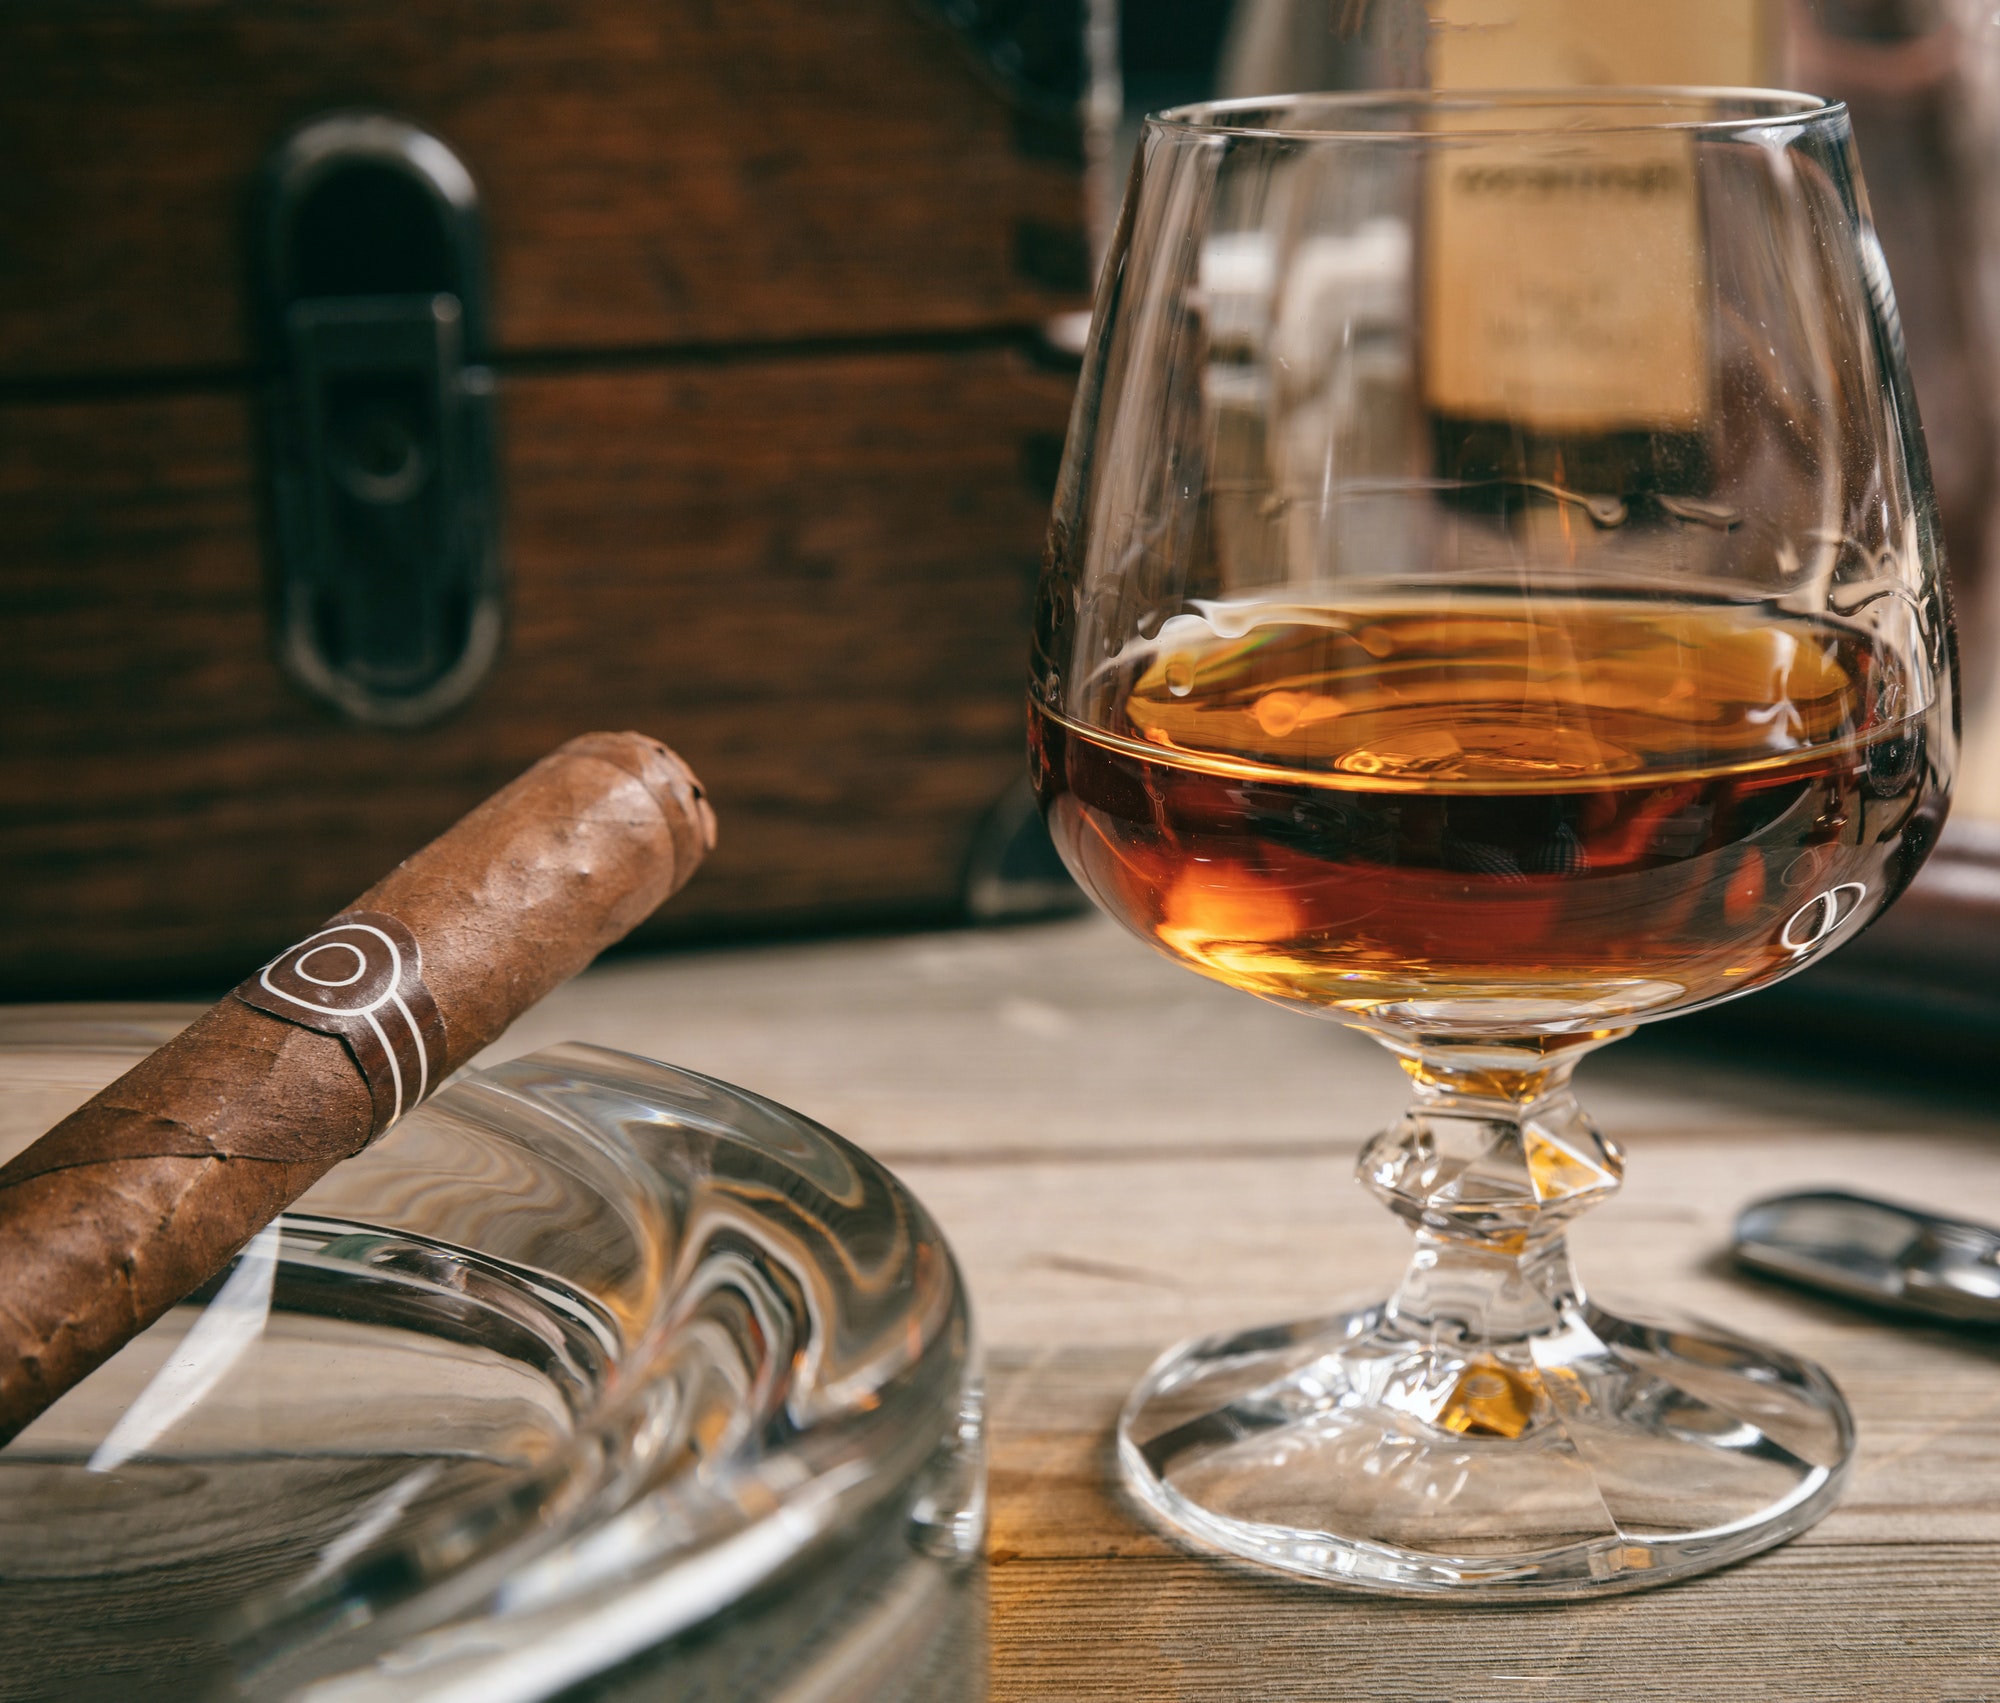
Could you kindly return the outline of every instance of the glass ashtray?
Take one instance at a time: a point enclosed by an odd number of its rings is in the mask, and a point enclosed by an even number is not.
[[[0,1698],[460,1699],[486,1703],[545,1698],[973,1699],[983,1695],[983,1438],[964,1289],[938,1228],[892,1175],[836,1135],[752,1093],[644,1059],[570,1043],[460,1077],[358,1158],[337,1167],[205,1289],[163,1318],[0,1451]],[[0,1157],[12,1152],[185,1020],[141,1009],[0,1012]]]

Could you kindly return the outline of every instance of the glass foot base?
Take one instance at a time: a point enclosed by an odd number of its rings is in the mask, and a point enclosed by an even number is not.
[[[1813,1524],[1835,1500],[1853,1449],[1853,1424],[1842,1396],[1818,1366],[1705,1325],[1630,1322],[1585,1302],[1562,1308],[1555,1329],[1495,1346],[1421,1340],[1386,1307],[1182,1343],[1157,1362],[1127,1402],[1118,1430],[1124,1484],[1156,1521],[1192,1546],[1304,1577],[1393,1593],[1567,1599],[1639,1589],[1724,1565],[1781,1542]]]

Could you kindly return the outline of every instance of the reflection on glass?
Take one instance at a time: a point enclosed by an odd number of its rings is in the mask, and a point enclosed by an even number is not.
[[[1303,1573],[1399,1589],[1580,1593],[1658,1581],[1779,1541],[1829,1505],[1851,1444],[1845,1407],[1817,1369],[1723,1335],[1613,1319],[1585,1298],[1563,1250],[1563,1222],[1617,1185],[1621,1159],[1568,1093],[1576,1061],[1634,1024],[1766,986],[1846,941],[1906,886],[1937,836],[1954,758],[1950,641],[1928,486],[1888,282],[1869,225],[1844,113],[1784,95],[1611,91],[1563,96],[1317,96],[1189,109],[1150,124],[1098,304],[1039,603],[1031,740],[1050,830],[1078,879],[1108,913],[1187,966],[1252,993],[1367,1029],[1402,1059],[1419,1100],[1362,1158],[1363,1179],[1417,1229],[1416,1263],[1384,1308],[1176,1350],[1136,1393],[1121,1432],[1126,1480],[1163,1521],[1197,1542]]]

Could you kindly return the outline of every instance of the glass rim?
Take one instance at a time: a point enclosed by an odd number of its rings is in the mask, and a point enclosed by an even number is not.
[[[1820,123],[1847,115],[1846,103],[1809,93],[1784,89],[1715,85],[1584,85],[1519,89],[1310,91],[1189,103],[1145,115],[1146,129],[1194,136],[1309,142],[1428,142],[1507,138],[1659,133],[1726,135],[1776,126]],[[1316,111],[1378,111],[1405,106],[1413,111],[1474,113],[1507,109],[1650,108],[1704,100],[1763,106],[1766,110],[1714,118],[1633,120],[1537,130],[1513,126],[1394,129],[1229,121],[1233,115],[1281,114],[1311,105]]]

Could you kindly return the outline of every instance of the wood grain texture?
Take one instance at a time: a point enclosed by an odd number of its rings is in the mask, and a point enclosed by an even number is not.
[[[1734,1570],[1645,1596],[1558,1607],[1481,1609],[1351,1598],[1240,1574],[1190,1558],[1012,1563],[993,1568],[991,1610],[995,1657],[990,1703],[1244,1703],[1510,1703],[1527,1700],[1788,1703],[1833,1699],[1894,1703],[1978,1703],[1995,1695],[1996,1660],[1982,1632],[2000,1575],[2000,1553],[1989,1547],[1943,1549],[1890,1545],[1780,1551]]]
[[[1718,1575],[1594,1604],[1478,1609],[1347,1596],[1186,1557],[1127,1509],[1111,1482],[1110,1428],[1123,1395],[1158,1350],[1187,1333],[1311,1313],[1393,1283],[1410,1244],[1402,1227],[1351,1180],[1358,1143],[1402,1104],[1401,1074],[1372,1042],[1204,983],[1094,919],[999,932],[753,949],[604,964],[559,991],[509,1033],[496,1058],[570,1036],[674,1058],[794,1103],[891,1159],[942,1223],[967,1274],[990,1364],[992,1703],[1322,1703],[1604,1703],[1608,1700],[1967,1703],[2000,1696],[2000,1659],[1988,1633],[2000,1565],[2000,1346],[1975,1333],[1897,1323],[1739,1275],[1722,1257],[1734,1211],[1763,1191],[1835,1183],[2000,1221],[2000,1120],[1988,1096],[1747,1053],[1709,1054],[1667,1026],[1589,1059],[1577,1082],[1588,1107],[1629,1146],[1626,1189],[1581,1222],[1573,1238],[1584,1278],[1614,1303],[1621,1293],[1712,1317],[1820,1359],[1846,1390],[1860,1425],[1856,1472],[1840,1505],[1801,1540]]]
[[[1082,158],[1060,157],[925,0],[611,0],[578,8],[531,0],[23,0],[0,11],[0,505],[8,520],[0,601],[0,998],[233,981],[555,743],[590,726],[635,727],[678,739],[717,790],[725,847],[675,928],[910,920],[952,912],[974,828],[1018,770],[1026,610],[1071,383],[1013,353],[1051,313],[1081,305],[1084,221]],[[246,293],[246,226],[260,162],[289,127],[335,107],[383,108],[432,129],[462,155],[484,195],[505,455],[501,544],[511,571],[508,654],[468,712],[414,737],[333,726],[270,663]]]
[[[0,408],[0,503],[9,517],[8,573],[0,577],[0,798],[0,995],[38,998],[180,976],[229,981],[327,914],[553,745],[591,726],[636,728],[669,739],[705,779],[723,823],[720,848],[662,926],[683,931],[733,920],[945,915],[955,906],[973,828],[1021,767],[1021,670],[1046,497],[1023,473],[1023,445],[1062,431],[1071,382],[1002,347],[515,376],[502,387],[512,623],[502,663],[465,713],[416,737],[336,725],[284,682],[268,651],[249,415],[239,397],[211,394]]]
[[[1979,1703],[2000,1695],[2000,1663],[1989,1630],[2000,1570],[2000,1347],[1989,1336],[1891,1321],[1738,1275],[1721,1256],[1735,1209],[1762,1191],[1832,1182],[2000,1221],[2000,1119],[1988,1096],[1804,1064],[1783,1054],[1709,1056],[1665,1027],[1592,1057],[1578,1084],[1591,1109],[1630,1146],[1627,1188],[1582,1221],[1573,1240],[1588,1283],[1707,1315],[1820,1359],[1847,1391],[1860,1429],[1856,1471],[1840,1504],[1802,1539],[1719,1574],[1596,1604],[1477,1608],[1349,1596],[1186,1557],[1125,1507],[1111,1479],[1110,1428],[1122,1396],[1158,1349],[1188,1332],[1304,1314],[1394,1281],[1408,1235],[1351,1180],[1358,1140],[1401,1105],[1401,1074],[1372,1042],[1201,982],[1095,919],[1029,928],[631,958],[590,970],[535,1008],[482,1063],[571,1038],[667,1057],[797,1105],[892,1160],[944,1226],[968,1280],[989,1364],[991,1703],[1470,1703],[1678,1703],[1711,1698],[1773,1703]],[[82,1099],[107,1067],[101,1059],[34,1084],[38,1111]]]
[[[982,81],[952,33],[907,0],[615,0],[575,7],[530,0],[220,0],[193,6],[143,0],[19,0],[0,17],[0,379],[240,366],[247,358],[243,225],[250,183],[267,151],[292,124],[338,106],[388,109],[434,131],[462,155],[486,198],[498,348],[575,350],[1028,324],[1074,301],[1086,280],[1036,280],[1021,269],[1037,231],[1082,254],[1082,175],[1074,164],[1023,156],[1006,102]]]
[[[1275,1009],[1180,968],[1102,921],[1086,921],[701,954],[678,964],[637,957],[603,962],[537,1007],[507,1032],[506,1056],[580,1036],[748,1084],[825,1122],[935,1189],[983,1189],[983,1168],[1006,1163],[1018,1189],[1099,1173],[1113,1179],[1173,1157],[1195,1167],[1268,1161],[1322,1165],[1328,1179],[1257,1207],[1290,1213],[1266,1258],[1294,1268],[1301,1298],[1330,1294],[1358,1234],[1378,1232],[1383,1259],[1400,1262],[1408,1246],[1396,1220],[1342,1180],[1364,1141],[1407,1105],[1407,1081],[1381,1048],[1345,1028]],[[1766,1067],[1772,1049],[1689,1052],[1675,1023],[1589,1057],[1577,1081],[1592,1114],[1627,1146],[1631,1187],[1582,1221],[1579,1237],[1628,1211],[1688,1236],[1688,1258],[1717,1233],[1741,1193],[1786,1186],[1790,1176],[1870,1187],[1891,1157],[1913,1192],[1959,1191],[1968,1209],[2000,1215],[2000,1120],[1978,1089],[1935,1082],[1920,1100],[1896,1079]],[[1146,1212],[1096,1224],[1098,1234],[1149,1235]],[[1080,1204],[1051,1236],[1086,1235],[1095,1204]],[[1103,1326],[1131,1340],[1129,1295]],[[1071,1313],[1066,1329],[1100,1331],[1094,1314]],[[1146,1317],[1147,1331],[1175,1330],[1179,1318]],[[1265,1263],[1256,1282],[1269,1284],[1280,1265]],[[1017,1272],[1007,1292],[1025,1303]]]

